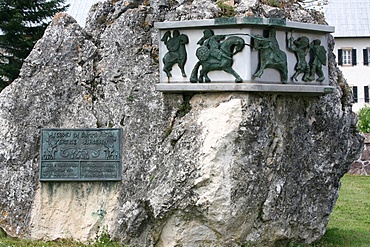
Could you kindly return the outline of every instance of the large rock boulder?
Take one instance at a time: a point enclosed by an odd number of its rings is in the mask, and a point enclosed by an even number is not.
[[[345,81],[336,67],[333,52],[333,38],[329,39],[329,63],[330,85],[337,87],[335,93],[323,96],[285,95],[262,93],[233,93],[165,94],[155,91],[154,86],[159,80],[157,30],[153,28],[154,21],[199,19],[219,17],[220,10],[214,2],[206,0],[189,2],[153,0],[148,2],[128,1],[110,1],[93,6],[84,30],[69,16],[61,13],[56,16],[25,62],[20,77],[0,93],[0,227],[10,235],[38,239],[72,238],[83,241],[94,238],[97,233],[106,231],[115,239],[134,246],[242,246],[248,244],[259,246],[283,245],[292,241],[310,243],[322,237],[338,195],[340,179],[360,153],[363,140],[357,131],[355,114],[351,110],[351,96]],[[38,178],[39,166],[40,128],[74,128],[123,128],[123,159],[122,182],[40,182]],[[292,5],[287,9],[272,9],[254,1],[240,1],[236,9],[238,15],[250,14],[261,15],[284,15],[294,21],[318,22],[318,16]]]

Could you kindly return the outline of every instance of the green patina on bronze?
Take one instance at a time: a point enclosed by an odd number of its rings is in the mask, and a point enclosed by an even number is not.
[[[223,71],[232,75],[235,77],[235,82],[242,82],[242,77],[232,68],[234,61],[232,56],[243,50],[244,46],[247,45],[258,51],[258,66],[257,70],[252,76],[261,78],[266,68],[275,69],[280,73],[280,81],[287,84],[288,76],[287,55],[280,47],[276,35],[276,29],[271,27],[268,35],[251,35],[247,33],[237,33],[222,35],[215,35],[212,29],[205,29],[203,32],[203,37],[196,43],[201,46],[196,50],[196,56],[198,60],[191,73],[190,82],[212,82],[208,76],[208,72],[213,71]],[[305,36],[294,38],[292,34],[285,44],[289,50],[295,54],[297,60],[292,78],[293,81],[299,81],[298,77],[303,74],[301,80],[306,82],[313,81],[323,82],[325,78],[322,66],[326,66],[327,52],[319,39],[314,40],[310,43],[309,37]],[[172,77],[171,71],[176,63],[181,71],[183,77],[187,76],[185,70],[185,65],[187,61],[187,55],[186,46],[189,42],[188,36],[180,33],[179,29],[165,32],[162,39],[168,51],[162,58],[163,64],[163,70],[166,74],[168,78]],[[214,20],[215,25],[235,25],[239,20],[235,17],[229,18],[218,18]],[[264,18],[250,16],[240,19],[243,24],[252,24],[256,25],[264,23]],[[277,18],[269,18],[268,23],[272,26],[286,26],[286,20]],[[246,44],[241,35],[247,35],[251,37],[251,44]],[[310,59],[308,63],[307,55],[310,54]]]
[[[120,181],[122,172],[122,129],[108,128],[110,129],[41,129],[40,159],[40,168],[39,173],[40,177],[40,181]]]
[[[258,69],[254,74],[255,77],[261,77],[263,73],[266,68],[271,68],[279,71],[281,78],[281,83],[286,83],[288,76],[287,62],[287,58],[286,53],[280,50],[278,42],[276,38],[276,29],[269,29],[269,37],[264,37],[260,35],[252,35],[252,46],[255,50],[259,51],[259,65]]]
[[[285,26],[286,26],[286,19],[276,18],[269,18],[268,21],[270,25]]]
[[[185,70],[185,64],[187,60],[187,54],[186,50],[185,45],[189,43],[189,39],[187,35],[181,34],[178,30],[174,30],[171,37],[171,31],[167,31],[163,36],[161,40],[166,45],[168,52],[164,56],[162,60],[164,65],[163,71],[166,73],[167,77],[172,77],[171,71],[173,66],[177,63],[181,71],[183,77],[187,77]]]
[[[215,20],[215,24],[218,25],[222,25],[237,24],[237,18],[235,17],[231,17],[229,18],[216,18]]]
[[[203,31],[203,37],[199,40],[197,44],[201,46],[196,50],[196,55],[199,60],[194,67],[191,75],[190,82],[194,83],[198,82],[202,83],[203,81],[207,82],[211,82],[211,79],[207,76],[208,72],[218,70],[222,70],[233,75],[236,79],[234,80],[239,83],[242,82],[242,79],[236,71],[232,69],[233,61],[233,55],[243,50],[245,43],[241,37],[233,36],[226,38],[226,35],[215,35],[212,29],[207,29]],[[198,78],[198,71],[201,65],[203,69],[201,69]]]
[[[314,40],[310,43],[310,53],[311,57],[310,68],[310,75],[309,80],[311,81],[315,80],[316,74],[318,75],[317,81],[321,82],[325,80],[325,77],[322,68],[323,65],[326,66],[326,58],[327,60],[326,54],[327,52],[324,46],[321,45],[321,41],[318,39]]]
[[[247,17],[243,17],[243,23],[246,24],[262,24],[263,22],[263,18],[261,17],[245,16]]]
[[[324,90],[324,92],[329,93],[333,93],[335,91],[334,88],[325,87]]]
[[[304,36],[302,36],[294,40],[294,37],[291,36],[288,40],[288,49],[295,53],[297,58],[297,62],[295,66],[295,72],[292,78],[294,81],[298,81],[298,75],[303,74],[302,80],[305,81],[309,81],[310,71],[310,67],[307,61],[306,62],[306,57],[309,52],[310,48],[310,45],[308,37]]]

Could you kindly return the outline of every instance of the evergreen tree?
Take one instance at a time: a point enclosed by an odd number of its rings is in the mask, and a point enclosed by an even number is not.
[[[41,38],[47,26],[51,19],[56,13],[65,11],[69,5],[65,5],[65,0],[0,0],[0,91],[18,77],[20,69],[25,58],[28,56],[36,42]]]

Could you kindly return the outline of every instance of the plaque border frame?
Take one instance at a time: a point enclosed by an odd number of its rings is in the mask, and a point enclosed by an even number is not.
[[[118,182],[122,180],[122,170],[123,172],[122,163],[123,156],[122,153],[122,128],[40,128],[40,143],[39,152],[40,156],[39,157],[40,161],[39,162],[39,181],[42,182]],[[77,178],[42,178],[42,162],[44,161],[42,158],[42,150],[43,136],[42,134],[44,130],[51,131],[101,131],[118,130],[118,136],[119,140],[118,145],[120,159],[114,162],[120,162],[117,169],[118,173],[116,178],[80,178],[82,177]],[[75,161],[81,161],[80,159]],[[104,160],[103,162],[108,162]]]

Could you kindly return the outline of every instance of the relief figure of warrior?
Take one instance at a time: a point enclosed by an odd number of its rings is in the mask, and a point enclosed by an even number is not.
[[[235,82],[239,83],[242,82],[242,79],[238,73],[232,68],[233,62],[233,56],[237,53],[242,51],[245,45],[245,42],[243,38],[237,36],[227,35],[215,35],[212,29],[207,29],[203,31],[203,35],[197,43],[200,47],[196,51],[196,56],[199,60],[194,67],[190,78],[190,82],[195,83],[197,82],[202,83],[203,81],[207,82],[211,82],[211,80],[208,76],[208,72],[220,70],[230,74],[235,77]],[[202,68],[198,76],[198,71],[201,65]]]
[[[315,78],[316,73],[318,76],[317,81],[321,82],[325,80],[325,77],[322,68],[323,64],[325,67],[326,63],[326,52],[325,47],[321,45],[321,41],[318,39],[312,41],[310,45],[311,55],[311,64],[310,62],[311,68],[311,73],[309,78],[312,82]]]
[[[177,63],[181,71],[183,77],[187,77],[185,70],[185,64],[187,60],[187,55],[185,46],[189,41],[188,36],[184,34],[180,34],[179,30],[173,30],[173,35],[171,38],[171,32],[167,31],[162,38],[161,41],[163,41],[167,48],[168,52],[164,56],[162,60],[164,65],[163,71],[166,73],[167,77],[171,77],[171,71],[173,66]]]
[[[297,62],[295,66],[295,71],[296,71],[292,77],[293,80],[297,81],[298,79],[297,80],[298,75],[302,73],[304,74],[302,80],[305,81],[309,81],[310,69],[310,68],[307,61],[306,62],[306,57],[310,49],[309,48],[309,40],[306,36],[302,36],[295,40],[294,39],[293,37],[290,37],[288,41],[288,49],[294,52],[295,52],[297,58]]]
[[[231,57],[226,55],[220,48],[221,45],[220,42],[225,39],[225,35],[215,35],[213,31],[214,30],[207,29],[203,31],[203,37],[196,43],[201,46],[208,49],[209,55],[210,56],[216,59],[220,62],[219,66],[223,67],[226,60],[225,60],[221,58],[225,58],[231,60],[233,59]],[[209,59],[205,57],[207,56],[199,57],[200,60],[204,60]]]

